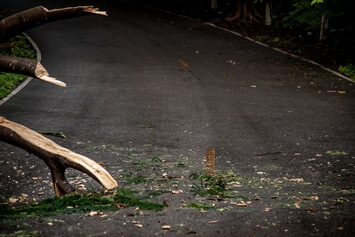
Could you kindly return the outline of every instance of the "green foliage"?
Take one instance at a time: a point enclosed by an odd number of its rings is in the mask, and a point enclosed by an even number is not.
[[[32,59],[36,59],[36,53],[31,44],[30,45],[25,36],[19,35],[8,40],[7,42],[0,44],[0,54],[3,55]]]
[[[153,157],[148,160],[151,162],[159,163],[166,162],[166,161],[164,158],[160,157]]]
[[[319,3],[323,3],[325,1],[321,0],[312,0],[311,5]]]
[[[193,208],[201,210],[215,210],[219,208],[216,206],[209,205],[197,203],[190,203],[186,205],[186,207]]]
[[[244,196],[238,195],[226,186],[230,182],[232,182],[237,180],[237,176],[230,174],[221,174],[215,177],[210,176],[206,175],[201,175],[196,173],[192,173],[189,178],[192,180],[197,180],[201,182],[199,183],[193,183],[192,187],[190,192],[194,193],[195,195],[204,196],[214,196],[218,198],[233,198],[248,199],[248,198]]]
[[[354,30],[353,23],[355,19],[355,16],[351,10],[353,7],[353,0],[295,0],[287,1],[275,0],[272,14],[277,15],[277,18],[280,22],[281,27],[286,30],[292,35],[304,35],[309,32],[313,32],[312,36],[308,35],[308,38],[318,39],[322,21],[322,16],[325,16],[328,21],[328,26],[326,31],[328,42],[336,42],[347,39],[344,43],[350,44],[354,41],[352,35]]]
[[[339,72],[350,78],[355,79],[355,65],[351,64],[348,64],[344,66],[340,65],[338,69]]]
[[[20,57],[32,59],[36,59],[36,53],[35,51],[24,36],[16,36],[4,43],[0,44],[0,54],[2,55]],[[20,82],[24,80],[26,76],[10,73],[0,72],[0,99],[5,97],[18,86]]]
[[[84,195],[73,194],[60,197],[46,199],[37,204],[22,207],[10,208],[10,209],[4,206],[0,206],[0,219],[15,219],[27,217],[46,216],[50,216],[60,214],[65,214],[80,213],[94,211],[114,211],[120,208],[118,204],[124,205],[128,207],[138,207],[142,210],[150,210],[159,211],[163,210],[164,206],[163,204],[154,203],[141,200],[149,198],[162,194],[160,193],[152,193],[145,196],[136,196],[134,191],[121,189],[119,189],[111,195],[88,194]]]
[[[291,30],[296,29],[302,28],[306,31],[319,29],[321,21],[322,15],[326,13],[327,9],[324,8],[324,5],[318,4],[312,5],[309,0],[302,0],[300,1],[296,1],[293,5],[293,10],[283,19],[282,24],[283,27]]]
[[[333,155],[347,155],[347,153],[343,151],[337,150],[329,150],[331,151],[327,151],[326,154]]]
[[[26,78],[26,76],[20,75],[19,74],[7,73],[0,72],[0,99],[4,98],[14,90],[20,82]]]
[[[126,179],[126,183],[129,184],[135,184],[148,183],[152,183],[153,181],[153,179],[139,174],[135,175],[130,176],[132,177],[127,177]]]

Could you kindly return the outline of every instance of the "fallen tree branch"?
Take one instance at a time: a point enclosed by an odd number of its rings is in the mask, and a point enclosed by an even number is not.
[[[55,192],[57,196],[60,196],[75,191],[74,189],[65,178],[65,169],[69,167],[73,168],[85,173],[100,183],[105,189],[109,190],[117,187],[118,186],[117,182],[104,168],[94,161],[88,158],[60,146],[54,142],[48,139],[36,132],[24,126],[8,120],[3,117],[0,117],[0,140],[21,148],[35,155],[44,161],[51,171]]]
[[[43,66],[42,64],[34,60],[22,58],[15,57],[5,56],[0,55],[0,71],[16,73],[25,75],[53,84],[64,87],[66,87],[65,83],[54,78],[50,77],[47,71]]]
[[[104,11],[99,11],[99,9],[92,6],[84,6],[70,7],[58,9],[49,10],[42,6],[38,6],[33,8],[23,11],[10,16],[0,21],[0,41],[4,41],[16,35],[25,31],[43,24],[58,20],[72,18],[91,14],[96,15],[100,15],[107,16],[107,13]]]

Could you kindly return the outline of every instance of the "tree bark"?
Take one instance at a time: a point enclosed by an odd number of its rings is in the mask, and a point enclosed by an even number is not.
[[[58,9],[48,10],[42,6],[38,6],[10,16],[0,21],[0,41],[4,41],[20,33],[40,25],[54,21],[64,19],[82,16],[91,14],[107,16],[106,11],[99,11],[99,9],[92,6],[85,6],[71,7]]]
[[[323,14],[321,19],[321,23],[320,32],[319,41],[323,41],[326,40],[327,33],[329,24],[329,16],[327,14]]]
[[[271,10],[271,2],[269,1],[270,2],[266,2],[265,5],[265,24],[266,26],[270,26],[272,25]]]
[[[0,55],[0,71],[6,72],[10,72],[14,73],[21,74],[36,78],[37,79],[51,83],[59,86],[66,87],[65,83],[55,79],[56,78],[49,77],[49,75],[47,71],[42,65],[42,64],[34,60],[27,59],[23,58],[4,56]]]
[[[228,21],[234,21],[239,20],[245,22],[257,22],[261,19],[262,19],[261,15],[258,12],[254,6],[252,0],[236,0],[237,4],[236,5],[236,12],[230,16],[225,19]]]
[[[76,169],[87,174],[101,184],[105,189],[109,190],[117,187],[118,185],[116,181],[104,168],[94,161],[84,156],[80,155],[60,146],[54,142],[34,131],[22,125],[10,121],[0,116],[0,140],[21,148],[37,156],[44,161],[51,171],[53,182],[56,195],[59,196],[76,191],[74,189],[65,178],[65,169],[69,167]]]

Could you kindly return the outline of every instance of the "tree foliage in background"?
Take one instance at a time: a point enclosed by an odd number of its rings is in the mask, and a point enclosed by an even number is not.
[[[314,30],[318,30],[320,25],[321,19],[326,10],[322,4],[311,4],[310,0],[301,0],[296,2],[292,4],[293,8],[286,17],[282,19],[282,27],[287,29],[294,30],[303,30],[307,31]]]
[[[288,1],[288,4],[281,0],[275,1],[276,9],[283,11],[278,13],[284,16],[281,20],[281,27],[287,30],[291,30],[295,33],[300,34],[306,34],[310,32],[315,36],[319,36],[320,29],[322,26],[322,18],[326,17],[328,21],[327,31],[329,40],[338,40],[342,38],[348,38],[353,34],[354,30],[355,15],[354,12],[354,0],[296,0]]]

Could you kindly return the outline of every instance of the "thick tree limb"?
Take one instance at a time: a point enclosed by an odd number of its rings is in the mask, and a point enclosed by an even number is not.
[[[50,77],[47,71],[42,65],[42,64],[34,60],[27,59],[14,57],[4,56],[0,55],[0,71],[16,73],[25,75],[54,84],[59,86],[66,87],[65,83],[54,78]]]
[[[54,185],[55,192],[57,196],[60,196],[67,193],[73,192],[74,188],[69,184],[65,177],[65,169],[69,167],[79,170],[87,174],[100,183],[104,188],[109,190],[117,187],[118,185],[116,181],[104,168],[94,161],[84,156],[80,155],[60,146],[54,142],[34,131],[22,125],[10,121],[0,116],[0,140],[21,148],[41,158],[47,165],[50,168]]]
[[[72,18],[90,14],[107,16],[107,13],[104,11],[99,11],[99,9],[92,6],[81,6],[58,9],[49,10],[42,6],[38,6],[10,16],[0,21],[0,41],[4,41],[20,33],[40,25],[54,21],[64,19]]]

